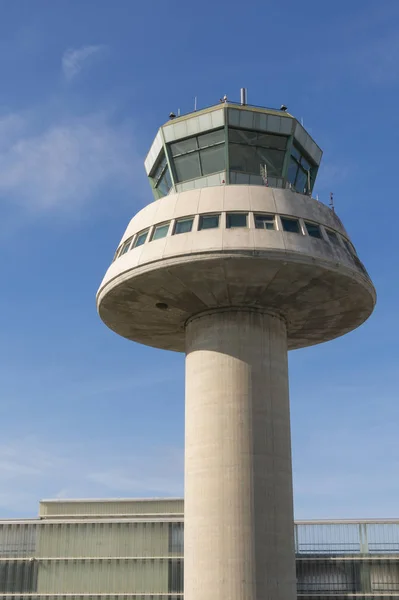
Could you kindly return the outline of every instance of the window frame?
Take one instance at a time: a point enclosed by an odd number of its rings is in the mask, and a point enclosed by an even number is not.
[[[255,229],[257,229],[269,231],[276,230],[276,215],[271,214],[267,213],[253,213]],[[257,227],[257,218],[265,219],[270,218],[270,219],[269,223],[272,224],[272,227]],[[268,221],[264,220],[266,221],[262,221],[263,225],[264,224]]]
[[[282,226],[282,230],[286,233],[293,233],[303,235],[301,224],[299,218],[283,216],[280,215],[281,224]],[[289,222],[296,222],[298,227],[298,231],[293,231],[285,228],[284,225],[284,221]]]
[[[176,219],[173,227],[173,231],[172,235],[178,235],[186,233],[191,233],[193,230],[193,228],[195,216],[190,216],[186,217],[183,217]],[[190,231],[176,231],[176,229],[179,223],[185,222],[187,221],[191,221],[191,226],[189,230]]]
[[[143,245],[148,241],[148,237],[150,229],[151,228],[147,228],[141,231],[136,234],[136,237],[131,248],[132,249],[139,247]],[[146,237],[145,237],[143,242],[139,244],[138,243],[139,240],[142,235],[143,235],[146,234]]]
[[[220,221],[221,213],[205,213],[199,215],[198,227],[198,231],[203,231],[215,229],[219,229],[220,227]],[[204,218],[214,218],[216,217],[217,219],[217,226],[215,227],[201,227]]]
[[[216,171],[208,172],[204,172],[204,169],[201,157],[202,152],[206,153],[208,149],[222,147],[226,145],[225,127],[220,127],[206,132],[202,132],[168,143],[168,149],[172,158],[173,167],[177,182],[182,183],[211,175],[225,171],[227,167],[225,159],[225,152],[223,152],[224,160],[223,168]],[[176,166],[176,159],[196,155],[199,172],[198,176],[187,178],[180,178]],[[195,147],[185,152],[173,153],[173,145],[177,144],[189,140],[195,140]],[[201,145],[201,138],[217,132],[221,132],[223,139],[214,143],[210,143],[205,145]]]
[[[230,212],[226,212],[226,222],[225,220],[226,229],[248,229],[249,227],[249,210],[248,212],[240,211],[228,211]],[[229,224],[229,218],[232,216],[239,216],[245,216],[245,225],[239,225],[233,226]]]
[[[148,241],[155,241],[158,239],[163,239],[168,236],[169,230],[170,230],[170,226],[171,220],[154,225],[150,240]],[[166,234],[157,238],[155,238],[156,231],[161,228],[167,226]]]
[[[307,235],[315,239],[323,239],[323,236],[320,224],[319,224],[315,222],[304,220],[304,224]],[[318,235],[315,235],[309,231],[309,227],[317,229]]]
[[[340,243],[338,234],[334,230],[327,228],[325,228],[325,232],[326,230],[327,237],[331,244],[335,245],[340,247],[341,245]]]
[[[129,251],[131,244],[133,240],[134,236],[132,235],[124,241],[120,248],[120,250],[118,256],[119,257],[125,254]]]

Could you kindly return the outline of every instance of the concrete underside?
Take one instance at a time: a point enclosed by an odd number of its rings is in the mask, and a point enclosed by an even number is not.
[[[189,255],[186,260],[181,256],[148,264],[123,273],[106,284],[99,292],[98,300],[99,314],[108,327],[130,340],[159,348],[184,352],[185,346],[185,324],[190,317],[211,309],[226,307],[249,307],[266,309],[281,315],[287,322],[288,350],[312,345],[338,337],[358,327],[369,317],[375,305],[375,291],[367,277],[341,265],[335,265],[332,261],[318,260],[293,252],[250,252],[238,250],[234,252]],[[167,303],[167,311],[156,307],[157,303]]]
[[[186,336],[185,514],[185,600],[207,600],[211,598],[231,600],[294,600],[296,596],[295,561],[293,523],[292,486],[286,328],[284,321],[259,311],[243,310],[213,311],[188,321]]]

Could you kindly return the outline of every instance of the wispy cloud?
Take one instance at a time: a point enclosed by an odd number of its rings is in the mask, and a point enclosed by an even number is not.
[[[78,76],[82,69],[88,66],[99,54],[103,53],[106,47],[103,45],[89,45],[78,48],[70,48],[65,51],[62,57],[62,70],[65,78],[69,83]]]
[[[73,208],[86,202],[99,190],[112,183],[120,188],[131,184],[135,173],[141,168],[141,162],[135,150],[133,134],[129,125],[113,125],[106,114],[98,114],[52,122],[37,130],[34,126],[35,119],[29,115],[9,114],[0,119],[0,198],[34,211],[58,208]]]
[[[0,447],[0,494],[0,510],[3,516],[31,516],[37,512],[38,502],[43,497],[61,498],[121,496],[142,497],[157,495],[178,496],[183,495],[183,450],[179,448],[163,447],[153,448],[148,452],[133,447],[130,454],[116,442],[104,452],[104,446],[98,442],[72,443],[63,443],[39,440],[35,437],[30,436],[3,443]]]

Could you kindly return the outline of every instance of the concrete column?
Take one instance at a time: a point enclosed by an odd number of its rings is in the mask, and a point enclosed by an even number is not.
[[[289,403],[286,326],[280,318],[256,310],[244,309],[221,309],[203,314],[189,320],[186,329],[186,415],[185,438],[185,567],[184,584],[185,600],[295,600],[296,594]]]

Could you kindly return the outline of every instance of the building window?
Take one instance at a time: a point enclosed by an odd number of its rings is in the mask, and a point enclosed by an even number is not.
[[[247,222],[248,214],[246,213],[227,213],[226,218],[226,227],[229,228],[243,228],[247,227]]]
[[[305,221],[305,225],[308,235],[312,237],[321,239],[322,237],[321,231],[319,225],[309,222]]]
[[[315,168],[301,153],[297,147],[293,146],[291,150],[291,155],[287,175],[287,180],[294,188],[298,192],[304,194],[310,193],[311,191],[315,175]]]
[[[217,228],[219,227],[219,223],[220,215],[218,214],[210,214],[208,215],[201,215],[199,219],[199,225],[198,229],[201,230]]]
[[[254,215],[255,221],[255,228],[260,229],[274,230],[275,228],[275,219],[274,215],[268,215],[256,214]]]
[[[327,229],[326,230],[327,235],[329,239],[329,240],[331,243],[339,246],[339,240],[337,235],[334,231]]]
[[[197,178],[225,170],[225,142],[224,129],[218,130],[175,142],[170,145],[172,155],[177,178],[179,182]]]
[[[346,249],[351,256],[354,254],[354,250],[350,243],[346,240],[347,239],[342,238],[343,243]]]
[[[261,171],[266,166],[266,177],[282,177],[282,172],[287,141],[287,137],[278,135],[269,134],[253,131],[237,129],[229,129],[228,133],[229,137],[229,155],[230,171],[251,174],[261,176]]]
[[[282,225],[284,231],[288,232],[297,233],[301,233],[299,221],[296,219],[289,218],[285,217],[281,217],[281,221]]]
[[[193,218],[191,217],[189,218],[185,218],[176,220],[174,231],[174,234],[186,233],[191,231],[192,230],[193,222]]]
[[[136,239],[133,244],[133,248],[135,248],[144,244],[146,241],[148,234],[149,230],[148,229],[146,230],[141,232],[137,235]]]
[[[172,186],[172,182],[166,157],[163,151],[157,163],[155,170],[151,176],[154,184],[155,189],[159,191],[160,196],[166,196],[169,192]]]
[[[130,247],[131,242],[133,238],[133,236],[132,236],[128,238],[123,244],[120,251],[119,256],[121,256],[126,253],[127,253]]]
[[[172,553],[183,554],[184,548],[184,528],[183,523],[169,523],[169,552]]]
[[[152,238],[150,239],[155,240],[160,239],[166,237],[168,233],[170,221],[156,226],[155,227],[153,231]]]

